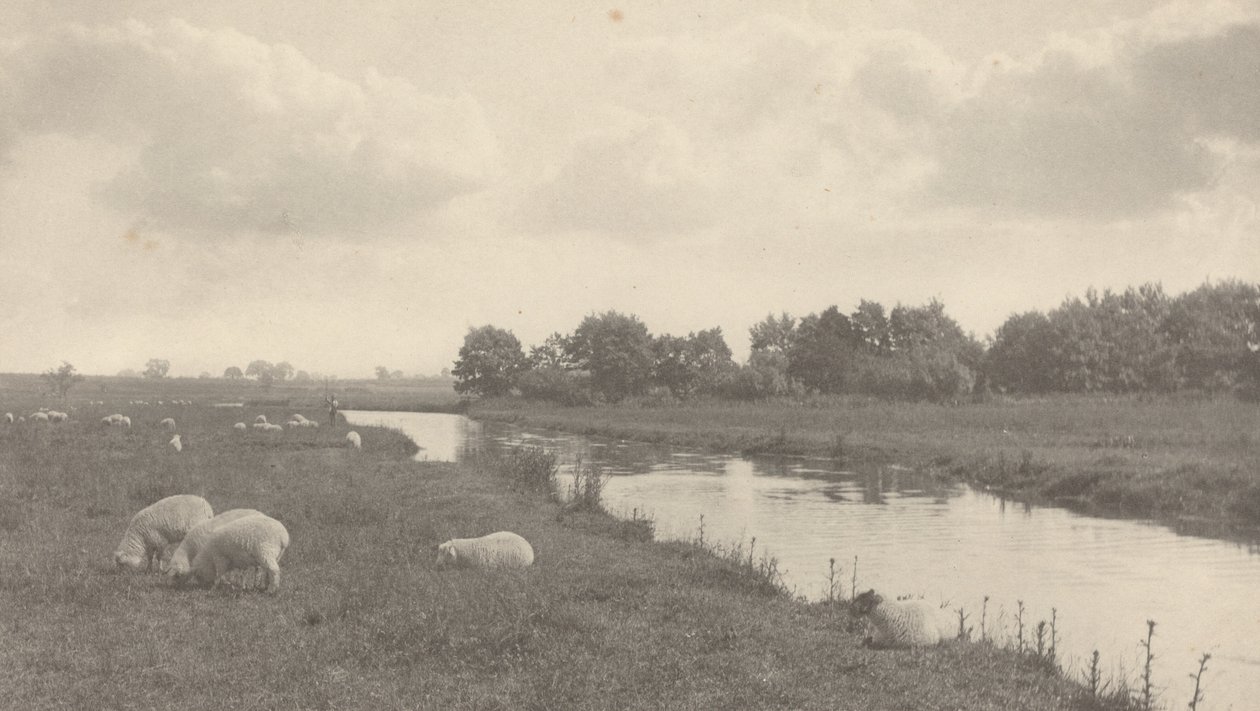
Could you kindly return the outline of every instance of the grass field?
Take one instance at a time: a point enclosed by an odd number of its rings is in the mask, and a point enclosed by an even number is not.
[[[474,404],[471,416],[590,434],[754,454],[783,454],[834,457],[858,467],[865,462],[894,462],[926,469],[1022,499],[1063,504],[1089,513],[1156,518],[1202,532],[1260,534],[1260,406],[1235,400],[1187,397],[1135,398],[1064,396],[1044,399],[1005,399],[955,406],[849,398],[753,404],[717,402],[651,407],[632,406],[569,408],[511,400],[490,400]]]
[[[954,642],[932,650],[882,651],[864,649],[842,605],[806,604],[786,596],[747,568],[687,543],[652,543],[642,530],[599,513],[569,513],[538,493],[513,489],[482,466],[412,462],[413,444],[393,431],[363,427],[363,452],[342,448],[345,426],[268,435],[232,432],[231,423],[262,413],[279,422],[294,411],[317,418],[319,407],[120,406],[77,406],[68,425],[0,428],[0,707],[19,709],[446,709],[673,708],[1056,709],[1097,707],[1080,686],[1058,677],[1042,662],[985,644]],[[172,589],[156,576],[117,572],[109,558],[133,512],[158,498],[175,493],[203,494],[216,508],[255,507],[284,522],[291,534],[279,594]],[[523,572],[436,571],[431,565],[438,542],[501,529],[515,530],[535,544],[537,564]],[[174,416],[187,445],[182,454],[170,451],[156,421]],[[42,403],[22,392],[0,391],[0,409],[29,412]],[[133,417],[132,430],[100,427],[99,417],[116,410]],[[206,393],[207,402],[228,399],[230,392]]]

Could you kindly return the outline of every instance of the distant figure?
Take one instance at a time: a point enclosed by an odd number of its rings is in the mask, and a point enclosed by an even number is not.
[[[329,417],[330,427],[335,427],[336,425],[338,410],[338,402],[335,398],[335,395],[331,395],[324,398],[329,409]]]

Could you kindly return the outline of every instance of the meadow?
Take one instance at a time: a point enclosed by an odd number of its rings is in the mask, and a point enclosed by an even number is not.
[[[1153,518],[1196,533],[1260,535],[1260,406],[1226,397],[1217,399],[1187,395],[1156,397],[1059,396],[1046,398],[992,398],[983,402],[955,405],[889,401],[855,397],[826,397],[753,403],[723,401],[647,403],[641,401],[605,407],[563,407],[509,398],[476,402],[469,411],[470,416],[581,433],[749,454],[827,457],[858,466],[868,463],[899,463],[1026,501],[1064,505],[1090,514]]]
[[[105,406],[84,404],[102,397],[85,386],[66,425],[5,427],[0,430],[0,665],[5,671],[0,707],[134,709],[672,708],[1035,709],[1098,708],[1101,702],[1040,659],[988,644],[955,641],[931,650],[868,650],[843,604],[805,603],[786,594],[758,569],[693,543],[653,543],[649,524],[621,522],[597,510],[577,511],[498,474],[503,464],[490,461],[462,465],[411,461],[415,445],[395,431],[362,427],[363,452],[342,447],[345,425],[271,435],[233,432],[231,424],[263,414],[278,422],[297,411],[314,420],[325,415],[317,405],[262,404],[218,409],[208,402],[248,396],[249,390],[213,392],[203,383],[205,402],[189,406],[132,406],[109,399],[134,395],[111,390]],[[131,515],[146,504],[171,493],[200,493],[218,509],[255,507],[284,522],[291,537],[279,593],[171,588],[159,576],[118,572],[109,558]],[[502,529],[517,531],[534,543],[536,565],[515,573],[433,568],[437,543]],[[29,412],[45,402],[26,391],[0,390],[0,411]],[[156,422],[174,416],[187,447],[176,454]],[[131,430],[101,427],[99,418],[116,410],[133,417]],[[174,381],[143,394],[143,400],[188,397]],[[258,402],[286,397],[276,388]]]

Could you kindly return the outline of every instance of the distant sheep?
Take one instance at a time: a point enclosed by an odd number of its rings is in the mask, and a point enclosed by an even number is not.
[[[523,568],[532,564],[534,557],[532,546],[520,535],[506,531],[501,531],[477,538],[459,539],[448,540],[438,547],[437,565],[460,565],[481,568]]]
[[[188,531],[203,521],[213,518],[213,511],[210,505],[204,498],[193,495],[175,495],[160,500],[136,513],[132,518],[113,556],[116,566],[138,571],[143,567],[152,569],[155,557],[160,560],[160,556],[168,545],[180,543]]]
[[[129,416],[122,416],[118,424],[123,427],[131,428],[132,424],[131,420]]]
[[[246,424],[243,422],[238,422],[233,425],[233,429],[239,431],[245,431],[248,429]]]
[[[362,446],[361,436],[355,431],[349,431],[345,438],[349,446],[357,450],[361,450]]]
[[[177,430],[176,421],[172,418],[168,417],[163,419],[158,423],[159,427],[162,427],[166,429],[171,432],[175,432]]]
[[[44,412],[34,412],[30,417],[30,422],[45,423],[49,423],[49,416]]]
[[[866,618],[870,635],[867,640],[870,646],[888,648],[934,646],[950,636],[951,631],[950,624],[940,608],[922,600],[891,601],[885,600],[872,589],[855,597],[850,607],[855,616]]]
[[[217,588],[226,573],[233,569],[262,568],[267,592],[272,593],[278,591],[280,580],[279,561],[291,541],[288,532],[280,522],[263,514],[239,518],[223,525],[210,534],[192,561],[189,574],[197,581]]]
[[[199,523],[188,532],[165,566],[163,572],[175,583],[185,582],[191,570],[192,562],[211,535],[228,523],[247,516],[264,515],[253,509],[231,509]]]
[[[3,419],[6,424],[13,424],[15,420],[14,419],[14,415],[10,412],[5,412]]]
[[[265,415],[259,414],[261,415],[256,416],[255,420],[255,424],[264,424],[268,422]]]
[[[177,452],[181,452],[183,448],[180,434],[175,434],[169,442],[169,446]]]
[[[49,422],[54,423],[63,423],[68,421],[69,417],[67,413],[59,411],[50,411],[47,413]]]
[[[306,422],[308,418],[299,413],[295,413],[290,417],[290,421],[302,422]]]

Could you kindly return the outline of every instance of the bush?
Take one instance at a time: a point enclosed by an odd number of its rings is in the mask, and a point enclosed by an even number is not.
[[[592,391],[590,374],[584,371],[567,370],[556,367],[543,367],[521,373],[517,379],[517,387],[521,394],[528,399],[547,401],[566,406],[585,406],[596,404],[597,400]]]

